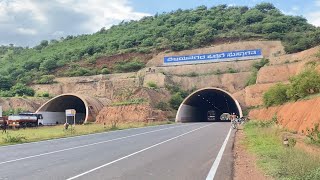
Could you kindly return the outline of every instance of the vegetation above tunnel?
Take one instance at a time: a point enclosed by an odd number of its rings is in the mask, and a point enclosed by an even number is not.
[[[171,12],[159,14],[144,18],[138,21],[122,22],[118,25],[114,26],[107,30],[103,28],[99,31],[90,35],[68,36],[59,40],[44,40],[38,45],[32,48],[25,47],[3,46],[0,47],[0,75],[1,79],[5,79],[5,84],[9,87],[4,88],[0,87],[0,91],[7,91],[17,83],[29,84],[35,82],[40,79],[46,79],[47,75],[56,74],[57,69],[61,69],[66,72],[59,75],[66,76],[78,76],[100,74],[106,74],[114,72],[121,72],[136,71],[145,66],[143,61],[138,59],[124,59],[127,63],[121,63],[112,67],[107,66],[101,67],[94,66],[88,67],[96,63],[96,59],[100,57],[133,52],[138,53],[146,54],[162,50],[167,50],[178,51],[182,50],[202,47],[215,42],[239,40],[261,39],[278,40],[282,40],[288,53],[300,51],[320,44],[320,29],[308,24],[306,19],[302,17],[285,15],[278,9],[269,3],[263,3],[251,8],[244,6],[233,6],[221,5],[210,8],[203,6],[194,9],[184,10],[179,9]],[[42,83],[52,81],[41,81]]]

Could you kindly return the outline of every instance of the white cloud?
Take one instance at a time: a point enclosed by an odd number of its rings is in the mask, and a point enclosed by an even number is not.
[[[297,6],[293,6],[292,9],[292,11],[299,11],[301,9]]]
[[[114,21],[130,20],[136,20],[141,18],[145,16],[149,16],[149,14],[143,13],[135,12],[132,7],[130,7],[127,0],[108,1],[102,0],[80,0],[82,1],[74,0],[57,0],[58,3],[62,4],[67,7],[70,9],[68,10],[87,15],[91,20],[84,22],[84,26],[92,32],[96,31],[102,27],[110,27]]]
[[[45,39],[59,38],[60,36],[73,35],[96,32],[103,27],[109,27],[123,20],[137,20],[145,16],[149,16],[149,14],[137,12],[130,6],[129,0],[115,0],[111,1],[101,0],[52,0],[48,1],[38,0],[0,0],[0,43],[8,44],[12,43],[20,45],[34,45]],[[15,28],[15,32],[11,30]]]
[[[47,20],[44,13],[41,10],[38,6],[36,2],[37,1],[27,0],[21,1],[17,0],[13,0],[7,1],[9,0],[3,0],[5,1],[0,1],[0,17],[4,17],[4,19],[3,20],[15,18],[11,16],[13,15],[23,13],[29,14],[33,19],[38,21],[41,22],[46,22]]]
[[[320,27],[320,12],[312,12],[314,13],[309,13],[307,17],[307,18],[309,22],[310,23],[316,26]]]
[[[310,23],[318,27],[320,27],[320,9],[319,11],[320,7],[320,0],[315,0],[315,6],[317,6],[316,11],[308,13],[306,16],[307,20],[308,18],[309,23]]]
[[[37,34],[37,30],[33,29],[23,28],[17,28],[17,32],[20,34],[29,35],[36,35]]]

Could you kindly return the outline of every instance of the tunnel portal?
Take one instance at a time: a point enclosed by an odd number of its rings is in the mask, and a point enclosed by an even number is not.
[[[230,113],[230,114],[234,113],[238,116],[242,117],[242,111],[240,106],[237,100],[233,98],[231,94],[221,89],[217,88],[205,88],[196,91],[192,93],[186,98],[184,100],[181,104],[176,115],[176,122],[197,122],[216,121],[220,121],[220,116],[224,113]]]
[[[66,122],[66,115],[65,111],[68,109],[75,109],[76,113],[75,120],[76,124],[81,124],[85,122],[91,121],[95,121],[95,118],[99,112],[103,108],[103,104],[97,99],[92,97],[74,94],[62,94],[50,100],[40,107],[36,112],[43,115],[43,121],[44,125],[63,124]],[[68,123],[73,124],[73,118],[68,116]]]

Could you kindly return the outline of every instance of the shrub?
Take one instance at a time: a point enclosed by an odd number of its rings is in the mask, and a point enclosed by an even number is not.
[[[50,94],[47,92],[37,92],[36,95],[38,97],[50,97]]]
[[[142,104],[146,102],[146,99],[142,98],[139,98],[135,99],[130,99],[126,101],[120,102],[116,102],[112,103],[112,106],[122,106],[127,105],[138,104]]]
[[[263,101],[264,105],[268,107],[274,105],[281,105],[289,100],[288,99],[286,92],[288,88],[288,85],[282,84],[283,83],[279,83],[269,88],[269,90],[264,93],[263,97]]]
[[[101,69],[100,73],[103,74],[110,74],[110,70],[106,68],[102,68],[104,69]]]
[[[254,70],[251,74],[249,78],[246,83],[246,86],[248,86],[256,84],[257,77],[258,71],[256,70]]]
[[[79,76],[89,76],[97,74],[97,71],[94,69],[87,68],[81,67],[76,67],[76,68],[66,73],[67,76],[72,76],[70,77]]]
[[[3,137],[3,141],[6,143],[22,143],[25,139],[26,141],[26,137],[20,135],[14,136],[13,136],[8,133],[7,132],[5,137]]]
[[[14,93],[10,91],[1,91],[0,89],[0,97],[13,97],[14,95]]]
[[[3,114],[4,116],[8,116],[12,114],[18,114],[25,111],[25,110],[21,108],[16,108],[18,109],[11,109],[4,111],[3,110]]]
[[[134,72],[139,70],[145,67],[145,64],[144,63],[137,60],[132,61],[122,62],[116,64],[115,66],[115,70],[118,72]]]
[[[307,129],[308,134],[307,135],[307,136],[312,144],[320,145],[320,135],[319,124],[315,124],[314,126],[315,127],[310,130],[311,129]]]
[[[158,87],[156,83],[152,81],[148,82],[147,83],[148,87],[152,89],[157,89]]]
[[[222,72],[220,69],[217,69],[214,73],[215,75],[219,75],[223,73]]]
[[[314,69],[308,69],[299,74],[290,78],[290,85],[287,92],[287,96],[291,98],[289,99],[297,100],[301,98],[305,97],[311,94],[315,94],[320,92],[320,74]]]
[[[39,84],[52,84],[54,82],[55,76],[53,75],[45,75],[41,76],[41,78],[36,82]]]
[[[163,111],[167,111],[170,110],[170,107],[168,103],[163,101],[161,101],[154,107]]]
[[[188,77],[195,77],[199,76],[199,74],[195,72],[191,72],[186,75]]]
[[[238,70],[234,69],[229,67],[227,71],[227,73],[238,73]]]
[[[315,55],[315,57],[320,58],[320,51],[318,51]]]
[[[258,62],[253,63],[252,67],[257,70],[259,70],[266,65],[269,64],[269,59],[266,59],[264,58],[262,59]]]

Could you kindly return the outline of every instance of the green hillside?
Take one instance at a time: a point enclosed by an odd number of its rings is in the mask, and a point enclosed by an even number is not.
[[[18,83],[26,84],[37,83],[51,83],[53,76],[50,75],[58,68],[67,66],[72,68],[72,72],[61,74],[64,76],[76,76],[118,72],[135,71],[145,66],[138,58],[128,59],[129,62],[125,62],[116,65],[116,69],[111,69],[107,66],[99,69],[94,69],[80,66],[75,64],[80,61],[84,61],[88,63],[94,64],[97,58],[116,54],[137,52],[138,53],[151,53],[155,51],[166,50],[178,51],[182,50],[202,47],[218,41],[246,40],[255,39],[280,40],[284,42],[286,52],[291,53],[301,51],[315,46],[320,44],[320,29],[308,24],[306,19],[302,17],[285,15],[271,4],[267,3],[263,3],[251,8],[243,6],[230,7],[223,5],[210,8],[203,6],[189,10],[178,10],[167,13],[157,14],[152,17],[146,17],[138,21],[122,22],[118,25],[114,26],[107,30],[103,28],[99,31],[91,35],[68,36],[59,40],[44,40],[38,45],[32,48],[10,47],[0,46],[0,95],[5,96],[9,96],[6,91],[12,89],[12,86]]]

